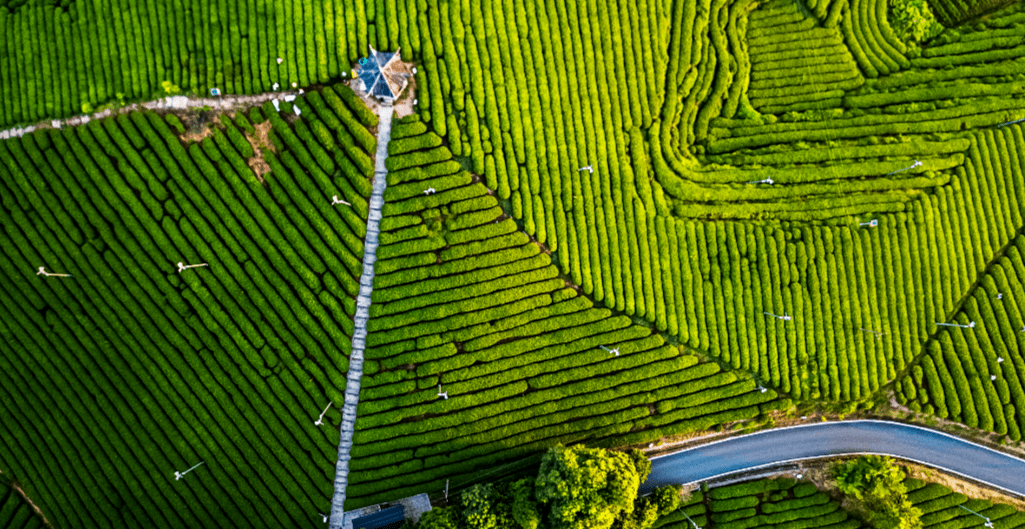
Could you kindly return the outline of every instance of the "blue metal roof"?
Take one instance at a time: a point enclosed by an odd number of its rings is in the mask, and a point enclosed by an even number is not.
[[[352,529],[390,529],[400,527],[404,521],[404,511],[402,505],[398,505],[379,511],[376,513],[353,520]]]
[[[396,94],[393,93],[382,72],[382,68],[395,56],[396,52],[379,52],[371,48],[371,55],[369,59],[359,66],[358,75],[368,93],[376,97],[383,97],[394,98]]]

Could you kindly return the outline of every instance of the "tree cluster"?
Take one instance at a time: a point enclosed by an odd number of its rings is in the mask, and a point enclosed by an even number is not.
[[[868,522],[878,529],[922,529],[921,510],[914,506],[907,496],[907,489],[904,483],[905,474],[901,468],[895,465],[892,459],[880,456],[862,456],[854,460],[839,464],[834,469],[834,474],[839,490],[859,502],[866,512]]]
[[[680,486],[668,486],[657,489],[649,496],[637,499],[638,488],[650,472],[651,464],[640,450],[623,453],[578,445],[569,448],[559,445],[550,449],[543,458],[537,476],[504,483],[476,484],[461,494],[461,502],[429,511],[419,519],[417,529],[649,529],[659,517],[677,509],[681,504]]]

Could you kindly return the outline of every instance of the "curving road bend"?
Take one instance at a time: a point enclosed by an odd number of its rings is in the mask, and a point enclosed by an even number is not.
[[[645,494],[662,485],[683,483],[688,484],[724,475],[786,462],[853,454],[877,454],[888,455],[916,462],[970,478],[1018,495],[1025,495],[1025,460],[931,429],[888,421],[858,420],[852,421],[819,423],[764,431],[715,442],[652,459],[652,471],[646,482],[641,485],[640,494]]]

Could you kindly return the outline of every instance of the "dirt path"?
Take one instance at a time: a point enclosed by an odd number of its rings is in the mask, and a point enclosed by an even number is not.
[[[206,107],[222,111],[233,111],[261,104],[276,98],[280,99],[288,95],[300,95],[300,90],[290,90],[251,95],[239,95],[204,98],[191,98],[184,96],[174,96],[152,101],[131,104],[113,109],[109,109],[88,115],[75,116],[67,119],[46,121],[24,127],[16,127],[0,131],[0,139],[7,139],[24,135],[40,129],[82,125],[92,120],[143,109],[160,110],[179,110],[196,109]]]

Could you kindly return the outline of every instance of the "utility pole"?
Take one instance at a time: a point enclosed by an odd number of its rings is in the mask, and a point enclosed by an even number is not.
[[[916,167],[923,165],[923,162],[919,161],[916,159],[914,163],[910,166],[905,168],[887,173],[887,176],[890,175],[905,171]]]
[[[936,325],[941,326],[945,326],[963,328],[974,328],[975,326],[975,322],[973,321],[966,325],[946,323],[941,323],[937,322]]]
[[[984,526],[990,529],[992,529],[994,526],[990,519],[962,505],[957,505],[967,511],[985,520]]]
[[[185,475],[201,465],[205,463],[205,461],[201,461],[201,462],[197,464],[185,471],[180,473],[176,471],[175,473],[175,477],[176,481],[180,480]]]
[[[788,315],[787,316],[786,311],[783,316],[778,315],[768,312],[763,312],[764,316],[765,315],[771,316],[784,321],[789,321],[793,318]]]
[[[45,267],[40,266],[42,267],[38,267],[37,276],[42,275],[46,277],[73,277],[69,274],[65,274],[51,273],[45,271]]]

